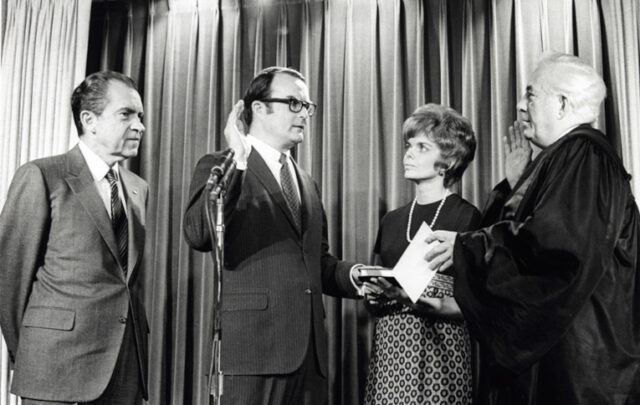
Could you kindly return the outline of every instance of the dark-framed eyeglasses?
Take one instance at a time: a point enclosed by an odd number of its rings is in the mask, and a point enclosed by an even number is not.
[[[303,101],[296,98],[290,97],[292,98],[266,98],[259,101],[266,102],[274,102],[288,104],[289,108],[291,112],[297,113],[301,111],[303,107],[306,109],[309,116],[313,116],[315,112],[317,107],[315,103]]]

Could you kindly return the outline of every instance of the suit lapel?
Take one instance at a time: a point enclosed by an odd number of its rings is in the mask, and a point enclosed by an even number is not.
[[[145,205],[141,182],[126,169],[120,166],[120,173],[127,205],[127,214],[129,234],[128,253],[128,261],[127,265],[128,271],[128,281],[132,278],[133,273],[136,271],[138,262],[140,258],[140,253],[144,248],[145,235],[144,228]]]
[[[273,176],[271,171],[259,153],[252,149],[247,161],[248,170],[261,182],[271,197],[284,214],[295,233],[297,233],[296,226],[279,184]]]
[[[67,153],[67,174],[65,179],[73,193],[76,195],[86,212],[93,221],[111,253],[119,261],[119,253],[115,237],[110,218],[102,200],[95,185],[93,177],[78,146],[77,146]]]

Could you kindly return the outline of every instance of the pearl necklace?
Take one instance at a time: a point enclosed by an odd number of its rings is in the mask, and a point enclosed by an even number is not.
[[[409,214],[407,227],[406,232],[406,238],[409,243],[411,242],[410,231],[411,224],[412,222],[412,218],[415,207],[417,203],[417,197],[415,197],[412,203]],[[430,224],[429,225],[432,229],[434,225],[447,198],[449,194],[449,190],[446,190],[444,195],[440,203]]]

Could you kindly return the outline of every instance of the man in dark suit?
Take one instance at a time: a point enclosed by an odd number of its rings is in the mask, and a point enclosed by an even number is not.
[[[145,233],[145,215],[148,188],[145,181],[117,163],[136,154],[144,131],[142,122],[143,106],[134,82],[128,77],[116,72],[100,72],[88,76],[74,91],[71,101],[74,119],[80,138],[79,144],[65,154],[32,161],[19,168],[14,177],[0,219],[0,325],[7,344],[14,372],[11,391],[23,398],[23,404],[79,403],[102,404],[138,404],[147,394],[146,381],[148,324],[143,306],[139,273]]]
[[[316,107],[310,100],[304,77],[293,69],[273,67],[262,71],[253,79],[243,99],[233,108],[225,132],[226,141],[233,148],[238,168],[229,185],[226,204],[225,267],[222,292],[222,339],[221,369],[225,376],[222,404],[321,404],[327,401],[327,345],[324,324],[323,293],[338,296],[357,297],[357,289],[350,275],[356,266],[340,261],[328,252],[326,221],[317,184],[291,159],[290,150],[303,140],[305,128]],[[207,251],[213,248],[207,227],[205,209],[208,196],[205,187],[211,168],[222,160],[222,154],[205,155],[198,163],[191,184],[191,199],[184,218],[185,234],[188,243],[197,250]],[[240,134],[235,124],[241,112],[249,135]]]

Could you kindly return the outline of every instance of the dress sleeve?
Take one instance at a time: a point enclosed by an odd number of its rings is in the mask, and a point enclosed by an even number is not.
[[[476,230],[480,227],[482,216],[478,209],[470,203],[465,203],[462,210],[459,215],[459,218],[457,222],[455,232],[464,232]]]
[[[531,365],[556,344],[595,289],[607,266],[613,266],[614,249],[629,193],[629,186],[617,165],[592,142],[584,139],[574,139],[561,145],[541,163],[540,170],[527,191],[513,219],[499,222],[475,232],[460,234],[454,247],[454,260],[456,272],[455,296],[473,334],[488,347],[498,363],[516,373]]]
[[[486,202],[479,226],[488,226],[494,223],[498,220],[505,202],[511,191],[511,187],[506,179],[504,179],[499,183],[497,184],[491,192]]]
[[[381,219],[375,243],[373,249],[373,255],[371,256],[380,256],[381,252],[381,241],[383,225],[383,221]]]

